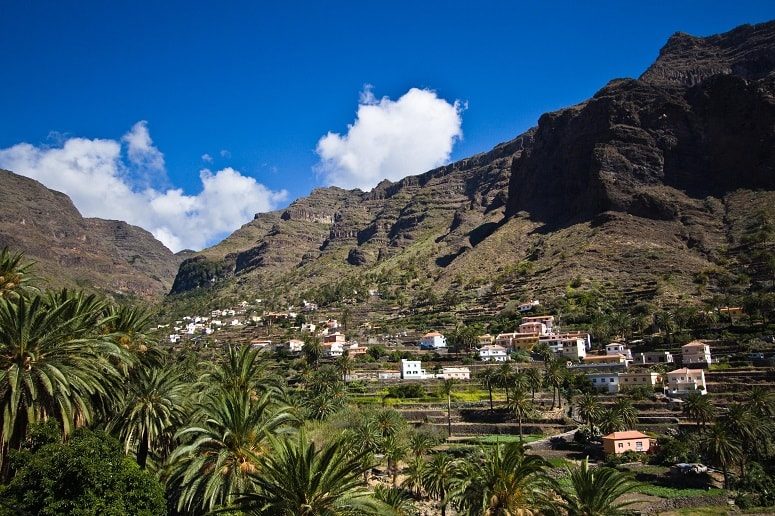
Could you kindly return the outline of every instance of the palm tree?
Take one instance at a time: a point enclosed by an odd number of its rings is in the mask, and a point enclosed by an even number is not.
[[[612,468],[598,467],[590,470],[587,458],[578,466],[568,468],[570,479],[570,487],[562,492],[563,500],[562,507],[566,510],[569,516],[610,516],[630,514],[625,508],[637,502],[635,501],[621,501],[621,496],[632,491],[640,485],[623,474]]]
[[[591,433],[593,429],[593,422],[598,416],[600,412],[600,405],[595,394],[593,393],[585,393],[579,397],[576,403],[580,417],[585,420]]]
[[[496,384],[500,387],[504,389],[506,396],[506,403],[509,404],[509,391],[513,379],[511,366],[507,363],[503,363],[495,370],[495,374]]]
[[[746,405],[751,412],[757,415],[771,418],[775,417],[775,393],[761,387],[755,386],[752,389],[747,398]]]
[[[437,437],[426,432],[414,431],[409,438],[409,449],[415,456],[419,456],[423,455],[439,443],[439,439]]]
[[[494,369],[486,368],[478,375],[483,385],[488,391],[489,396],[490,410],[493,411],[493,389],[497,384],[497,380],[496,375]]]
[[[394,487],[388,488],[381,484],[377,484],[374,489],[374,498],[384,504],[387,510],[387,514],[394,516],[413,516],[417,514],[417,509],[414,504],[410,493],[403,489]]]
[[[430,498],[440,501],[439,506],[442,516],[446,516],[446,509],[449,503],[449,494],[454,491],[459,482],[459,477],[461,470],[461,466],[459,462],[446,454],[437,454],[429,461],[424,465],[423,483],[423,487]]]
[[[637,411],[634,407],[629,399],[622,397],[618,397],[611,408],[611,410],[615,412],[625,427],[630,429],[635,428],[638,422],[638,418]]]
[[[688,417],[696,422],[698,428],[703,427],[715,417],[715,409],[707,396],[696,392],[690,394],[684,401],[683,408],[683,413]]]
[[[601,432],[605,435],[615,432],[625,430],[627,427],[621,417],[621,416],[615,409],[610,408],[601,410],[599,414],[598,426]]]
[[[319,362],[322,355],[322,346],[318,337],[314,336],[307,336],[304,340],[304,344],[302,348],[302,352],[306,361],[308,367],[317,368]]]
[[[547,505],[544,493],[548,492],[553,485],[546,475],[548,465],[545,460],[538,456],[526,454],[524,446],[518,443],[510,443],[503,446],[495,446],[484,454],[481,460],[471,463],[462,476],[459,489],[454,493],[454,498],[464,514],[499,515],[536,514]]]
[[[451,437],[452,433],[451,420],[451,400],[455,383],[456,383],[454,379],[444,379],[441,385],[441,394],[447,396],[447,413],[448,433],[448,437]]]
[[[297,438],[274,443],[273,450],[261,459],[259,473],[251,474],[253,492],[245,491],[235,500],[234,508],[248,514],[267,514],[287,516],[299,516],[373,514],[388,514],[388,508],[372,497],[370,492],[361,483],[361,474],[371,466],[364,456],[348,454],[345,445],[340,441],[334,441],[319,448],[313,441],[308,441],[301,432]]]
[[[518,417],[518,426],[520,442],[523,442],[523,419],[535,417],[537,412],[534,404],[529,394],[524,390],[516,390],[513,394],[509,407],[509,409]]]
[[[672,312],[665,310],[654,313],[654,324],[658,330],[664,332],[668,343],[672,343],[672,335],[677,329],[675,318]]]
[[[534,401],[535,399],[535,395],[537,390],[541,388],[543,384],[543,378],[541,373],[539,369],[535,368],[528,368],[525,373],[531,390],[531,396]]]
[[[216,390],[205,394],[198,408],[201,421],[178,432],[176,437],[184,441],[170,456],[170,485],[180,490],[178,510],[199,511],[208,511],[232,501],[236,494],[247,492],[251,485],[249,474],[258,471],[260,458],[269,451],[269,436],[283,431],[294,419],[284,407],[276,407],[271,393],[266,393],[259,399],[246,391]]]
[[[17,449],[26,435],[29,424],[42,420],[54,419],[67,436],[75,426],[87,424],[95,418],[95,407],[112,403],[120,391],[120,373],[112,363],[123,361],[126,354],[111,341],[94,334],[94,329],[106,321],[100,314],[82,312],[84,297],[68,296],[61,298],[56,306],[52,306],[39,294],[28,299],[21,295],[17,300],[0,299],[0,409],[2,413],[2,448],[0,458],[3,475],[7,473],[8,450]],[[98,308],[101,314],[103,304],[89,304],[90,309]]]
[[[567,373],[567,370],[563,364],[558,360],[554,360],[549,363],[545,373],[545,378],[546,382],[552,389],[553,398],[552,403],[552,409],[555,409],[555,400],[559,401],[559,408],[562,409],[562,400],[560,394],[560,389]]]
[[[335,364],[337,369],[341,375],[343,381],[347,381],[347,377],[353,369],[355,361],[349,354],[347,351],[341,355],[343,356],[338,357]]]
[[[159,446],[161,438],[180,426],[185,416],[186,401],[188,392],[177,370],[163,367],[151,368],[136,368],[130,375],[127,392],[121,408],[109,425],[109,429],[118,429],[119,435],[125,445],[125,452],[136,447],[136,459],[139,466],[145,469],[149,452]]]
[[[31,262],[23,263],[23,253],[13,253],[5,246],[0,253],[0,299],[15,299],[22,293],[32,278],[30,271],[34,264]]]
[[[712,462],[722,468],[724,479],[724,486],[727,490],[730,485],[728,472],[729,466],[735,462],[743,452],[740,444],[736,438],[732,436],[728,429],[723,423],[717,422],[706,430],[703,435],[701,441],[704,450],[708,455]]]
[[[405,475],[405,479],[402,483],[402,487],[408,490],[417,496],[421,496],[424,486],[427,462],[424,458],[418,455],[413,458],[406,467],[404,471]]]
[[[770,417],[763,417],[750,407],[750,403],[734,403],[728,407],[727,411],[720,420],[728,430],[729,434],[733,436],[741,443],[747,443],[744,452],[740,454],[739,459],[741,477],[745,476],[746,468],[749,457],[760,455],[766,455],[771,444],[770,436],[775,435],[775,424]]]
[[[215,363],[207,363],[205,373],[199,378],[198,383],[202,391],[221,390],[226,390],[238,393],[245,391],[258,396],[270,391],[276,394],[282,394],[277,379],[267,373],[267,365],[260,351],[247,345],[228,345],[223,359]]]

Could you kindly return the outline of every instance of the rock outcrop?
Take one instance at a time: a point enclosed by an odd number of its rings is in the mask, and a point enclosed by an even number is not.
[[[293,293],[351,278],[400,283],[396,299],[413,289],[482,293],[499,291],[521,296],[561,293],[569,283],[588,280],[615,290],[677,297],[697,290],[695,282],[711,275],[742,278],[741,283],[772,277],[772,262],[765,258],[775,244],[766,240],[754,253],[747,243],[757,227],[769,227],[775,219],[775,21],[704,38],[678,34],[669,39],[655,63],[638,79],[614,79],[588,101],[541,117],[536,128],[487,152],[396,182],[384,181],[368,192],[322,187],[283,211],[261,214],[221,243],[183,262],[172,292],[212,285],[230,285],[232,277],[243,288]]]
[[[165,293],[169,290],[181,260],[144,229],[119,221],[82,217],[67,195],[48,189],[37,181],[0,169],[0,247],[9,246],[12,250],[24,252],[27,259],[37,262],[35,271],[48,285],[86,288],[116,294],[154,297]]]

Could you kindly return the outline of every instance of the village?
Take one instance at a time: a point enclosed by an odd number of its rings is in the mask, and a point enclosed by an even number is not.
[[[232,344],[249,345],[277,367],[294,388],[309,389],[310,381],[341,382],[341,386],[316,387],[333,395],[346,391],[347,406],[366,411],[385,406],[397,412],[417,432],[429,432],[441,439],[436,452],[471,454],[478,445],[522,441],[529,451],[561,467],[587,458],[597,464],[613,466],[646,481],[640,494],[653,506],[648,512],[673,508],[725,504],[725,477],[716,464],[703,463],[698,449],[696,428],[744,403],[751,388],[773,390],[773,342],[755,353],[724,339],[675,337],[655,328],[656,333],[620,335],[601,341],[582,325],[564,325],[560,314],[552,313],[536,299],[516,303],[511,330],[489,333],[444,326],[385,325],[396,316],[377,318],[354,317],[346,307],[321,307],[309,300],[283,310],[267,309],[259,298],[199,315],[187,315],[157,327],[158,336],[176,351],[196,348],[201,357]],[[713,315],[726,328],[746,332],[751,320],[740,307],[721,306]],[[693,443],[693,451],[676,452],[684,441]],[[376,469],[375,480],[388,482]],[[327,412],[330,401],[318,401]]]

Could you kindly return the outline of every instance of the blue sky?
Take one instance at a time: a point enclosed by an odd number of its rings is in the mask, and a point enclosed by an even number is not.
[[[364,84],[373,85],[372,105],[385,95],[396,101],[412,88],[430,89],[447,102],[460,101],[463,139],[452,138],[451,160],[489,149],[533,125],[541,113],[586,99],[613,77],[637,77],[655,58],[664,41],[675,31],[706,35],[775,18],[773,1],[586,2],[511,1],[273,2],[120,2],[0,0],[0,62],[4,74],[0,84],[0,150],[25,142],[38,150],[56,146],[72,137],[119,141],[140,121],[163,158],[163,170],[139,170],[135,163],[125,167],[150,180],[159,189],[179,187],[184,195],[196,195],[203,188],[199,170],[206,166],[214,172],[229,166],[275,193],[274,205],[284,204],[331,179],[314,169],[321,159],[315,146],[330,131],[344,134],[354,121]],[[213,162],[203,163],[203,154],[211,155]]]

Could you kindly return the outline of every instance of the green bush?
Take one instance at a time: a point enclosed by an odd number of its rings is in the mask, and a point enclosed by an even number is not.
[[[51,442],[53,435],[50,428],[33,430],[24,450],[13,454],[12,465],[15,475],[0,496],[3,506],[14,508],[24,514],[65,514],[118,516],[127,515],[154,516],[167,513],[163,487],[151,474],[143,470],[131,459],[124,455],[120,443],[114,438],[104,433],[83,429],[76,431],[67,443]]]
[[[422,385],[414,383],[415,384],[402,384],[404,383],[395,385],[389,387],[388,392],[390,397],[402,399],[407,398],[421,398],[425,396],[425,390]]]

